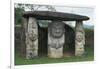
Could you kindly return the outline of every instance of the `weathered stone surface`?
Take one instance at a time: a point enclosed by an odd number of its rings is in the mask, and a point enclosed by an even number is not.
[[[26,58],[28,59],[33,58],[38,56],[38,28],[36,19],[32,17],[29,17],[28,26],[26,34]]]
[[[84,50],[85,40],[85,33],[83,27],[82,21],[78,21],[76,22],[75,35],[76,33],[75,38],[75,54],[76,56],[80,56],[84,54]]]
[[[60,12],[46,11],[30,11],[26,12],[22,15],[27,18],[30,17],[34,17],[41,20],[54,20],[67,21],[79,21],[88,20],[89,18],[89,17],[75,14],[67,13]]]
[[[52,58],[61,58],[63,55],[63,48],[64,42],[65,38],[64,40],[65,36],[64,31],[64,24],[60,21],[53,21],[53,22],[49,24],[48,31],[48,56]]]

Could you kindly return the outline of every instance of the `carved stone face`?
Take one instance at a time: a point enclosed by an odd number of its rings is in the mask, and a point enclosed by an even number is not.
[[[37,35],[33,33],[29,33],[28,36],[31,41],[33,41],[37,39],[39,37]]]
[[[59,22],[55,21],[57,22],[52,22],[51,29],[50,30],[51,36],[56,37],[54,38],[58,38],[62,36],[64,32],[64,26],[62,22]]]
[[[79,43],[80,42],[83,40],[83,36],[82,32],[77,32],[76,35],[76,39]]]

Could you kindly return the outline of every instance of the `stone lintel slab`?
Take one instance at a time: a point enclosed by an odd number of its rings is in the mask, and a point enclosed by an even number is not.
[[[69,13],[60,12],[46,11],[28,11],[24,13],[23,16],[23,17],[27,18],[31,17],[35,17],[36,19],[43,20],[55,20],[68,21],[78,21],[89,20],[89,17],[81,15]]]

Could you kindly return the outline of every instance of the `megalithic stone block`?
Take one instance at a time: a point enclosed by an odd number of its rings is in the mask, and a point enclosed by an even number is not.
[[[83,24],[82,21],[76,21],[75,34],[75,54],[76,56],[80,56],[84,54],[84,50],[85,40],[85,33],[83,28]]]
[[[28,24],[28,26],[26,36],[26,58],[28,59],[33,58],[38,56],[38,29],[37,20],[35,18],[31,17],[29,17]]]
[[[63,23],[60,21],[53,21],[53,22],[49,24],[48,31],[48,57],[53,58],[59,58],[63,57],[63,47],[65,40],[64,27],[64,23]]]

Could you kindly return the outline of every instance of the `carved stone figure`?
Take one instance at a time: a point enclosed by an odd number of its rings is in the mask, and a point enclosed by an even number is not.
[[[63,56],[63,51],[64,39],[65,35],[64,37],[64,26],[63,22],[59,21],[53,21],[53,22],[49,24],[48,31],[48,56],[52,58],[59,58]]]
[[[62,25],[65,25],[61,22],[62,23],[58,22],[53,22],[55,23],[51,24],[50,33],[51,36],[55,38],[58,38],[62,37],[62,36],[64,32],[64,26]]]
[[[85,35],[84,37],[85,34],[82,26],[82,22],[77,22],[76,25],[76,31],[75,44],[75,55],[79,56],[83,54],[84,54],[84,50],[85,40]]]
[[[33,58],[38,56],[38,27],[36,21],[37,20],[32,17],[29,18],[29,19],[27,32],[26,35],[26,58],[28,59]]]

